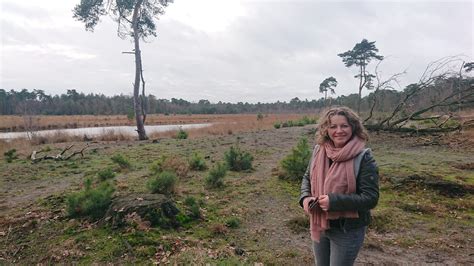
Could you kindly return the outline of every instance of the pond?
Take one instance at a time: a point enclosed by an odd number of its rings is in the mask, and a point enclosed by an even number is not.
[[[136,131],[136,126],[113,126],[111,127],[99,127],[81,128],[67,129],[47,130],[35,131],[36,136],[46,136],[56,134],[59,132],[62,134],[67,134],[73,136],[86,136],[90,137],[107,134],[111,134],[111,133],[128,135],[132,136],[137,134]],[[203,128],[208,127],[212,125],[212,123],[200,123],[198,124],[170,125],[149,125],[145,127],[147,134],[158,132],[175,131],[180,129],[180,128],[184,130],[189,129]],[[7,133],[0,133],[0,139],[28,138],[27,132],[9,132]]]

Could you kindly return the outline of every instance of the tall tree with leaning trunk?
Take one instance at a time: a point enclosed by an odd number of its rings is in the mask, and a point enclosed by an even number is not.
[[[356,66],[359,67],[359,74],[354,77],[359,78],[359,84],[358,93],[359,93],[358,100],[357,111],[360,115],[361,92],[364,86],[371,83],[371,80],[374,76],[368,73],[369,72],[365,69],[372,59],[382,60],[384,57],[377,54],[378,50],[375,45],[375,40],[374,42],[370,42],[365,39],[364,38],[361,42],[356,44],[353,49],[337,55],[341,57],[346,67]]]
[[[78,20],[85,23],[86,30],[93,31],[95,26],[97,25],[101,16],[105,15],[109,15],[118,23],[117,32],[120,38],[132,37],[134,42],[134,52],[129,52],[135,55],[135,77],[133,86],[133,103],[139,141],[148,139],[144,126],[146,118],[146,113],[145,82],[143,76],[143,71],[140,44],[140,39],[144,39],[149,36],[156,36],[156,21],[160,15],[164,14],[164,8],[174,0],[81,0],[80,4],[76,5],[73,11],[73,17]],[[140,86],[142,90],[140,94]]]

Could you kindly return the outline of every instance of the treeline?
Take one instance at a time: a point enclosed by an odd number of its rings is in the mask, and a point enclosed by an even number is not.
[[[109,97],[101,94],[88,94],[80,93],[73,89],[68,91],[64,94],[52,96],[45,94],[43,90],[30,90],[25,89],[18,91],[0,89],[0,115],[115,115],[120,114],[133,116],[133,96],[121,95]],[[263,103],[250,103],[246,102],[230,103],[222,102],[212,103],[205,99],[193,103],[183,99],[158,99],[153,95],[149,95],[146,100],[147,113],[166,114],[225,114],[248,113],[274,113],[297,112],[317,110],[330,105],[344,105],[355,109],[357,106],[358,94],[351,94],[347,96],[340,96],[334,99],[303,100],[296,97],[287,102]],[[419,108],[438,101],[458,88],[458,83],[467,83],[472,84],[472,79],[463,79],[450,77],[439,81],[422,95],[416,97],[406,104]],[[412,88],[413,84],[406,87],[403,91],[389,90],[381,90],[377,92],[377,101],[374,111],[379,112],[389,112],[395,108]],[[374,93],[372,93],[362,99],[361,106],[361,111],[366,111],[370,109],[373,103]],[[458,110],[460,106],[441,106],[434,110]],[[462,108],[473,108],[474,104],[470,103]]]

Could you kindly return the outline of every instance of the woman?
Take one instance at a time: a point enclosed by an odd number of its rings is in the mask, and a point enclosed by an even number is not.
[[[376,206],[379,195],[377,166],[369,149],[365,149],[365,144],[368,139],[367,133],[363,126],[359,117],[350,109],[346,107],[336,107],[328,110],[321,119],[318,127],[317,142],[312,157],[302,181],[300,198],[299,202],[310,218],[310,228],[314,254],[318,265],[353,265],[364,239],[366,228],[370,221],[370,210]]]

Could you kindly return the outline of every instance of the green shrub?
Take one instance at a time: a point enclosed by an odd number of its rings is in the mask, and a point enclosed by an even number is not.
[[[295,122],[294,125],[295,126],[302,127],[300,126],[305,126],[305,124],[306,126],[305,121],[301,120],[299,120]]]
[[[115,154],[115,155],[111,157],[111,159],[113,162],[118,164],[122,169],[126,169],[131,167],[131,165],[128,159],[123,156],[124,155],[119,154]]]
[[[105,213],[110,205],[112,196],[115,189],[111,184],[107,182],[103,182],[99,184],[96,188],[92,188],[92,182],[89,178],[84,183],[85,189],[79,192],[73,193],[67,197],[67,211],[69,216],[74,217],[79,217],[88,216],[95,220],[101,218]]]
[[[302,116],[304,117],[300,119],[295,121],[290,120],[282,122],[278,122],[274,124],[274,126],[276,129],[280,128],[289,127],[300,126],[304,126],[310,124],[315,124],[317,123],[317,119],[315,118],[310,118],[306,116]]]
[[[227,221],[225,223],[227,227],[232,228],[237,228],[239,227],[241,222],[240,221],[238,218],[234,217],[227,219]]]
[[[193,153],[192,157],[189,160],[189,166],[191,170],[196,170],[201,171],[207,169],[206,163],[205,162],[201,155],[197,153]]]
[[[225,152],[225,160],[230,170],[236,171],[240,171],[252,169],[252,165],[253,157],[250,153],[241,151],[239,147],[237,147],[231,146],[229,150]]]
[[[318,121],[314,118],[310,118],[306,116],[304,116],[300,121],[301,123],[305,125],[312,124],[316,124],[317,122]]]
[[[113,170],[112,168],[107,168],[102,170],[97,173],[98,176],[101,181],[105,181],[105,180],[114,178],[116,174]]]
[[[262,113],[258,113],[257,116],[257,120],[259,121],[263,120],[264,117]]]
[[[18,158],[18,155],[16,153],[17,150],[15,149],[11,149],[4,153],[5,159],[8,163],[10,163],[14,160]]]
[[[306,138],[301,138],[296,147],[293,148],[291,153],[280,162],[282,169],[283,167],[284,174],[280,177],[284,179],[295,180],[300,180],[304,174],[308,165],[311,155],[311,151]]]
[[[188,133],[180,128],[175,137],[177,139],[187,139],[188,137]]]
[[[224,185],[223,180],[227,172],[227,168],[226,164],[221,163],[217,163],[213,168],[211,168],[205,180],[207,186],[213,188],[221,187]]]
[[[199,204],[194,197],[190,196],[186,198],[184,203],[186,207],[187,213],[186,211],[187,216],[194,220],[200,219],[201,217],[200,205]]]
[[[168,157],[164,155],[161,155],[158,160],[157,160],[151,164],[150,169],[150,171],[154,174],[158,174],[164,171],[165,170],[164,167],[166,161]]]
[[[173,194],[175,191],[175,186],[177,181],[177,177],[176,176],[173,172],[165,171],[160,173],[156,176],[152,178],[147,182],[147,186],[149,190],[153,193],[159,193],[169,195],[169,194]]]

